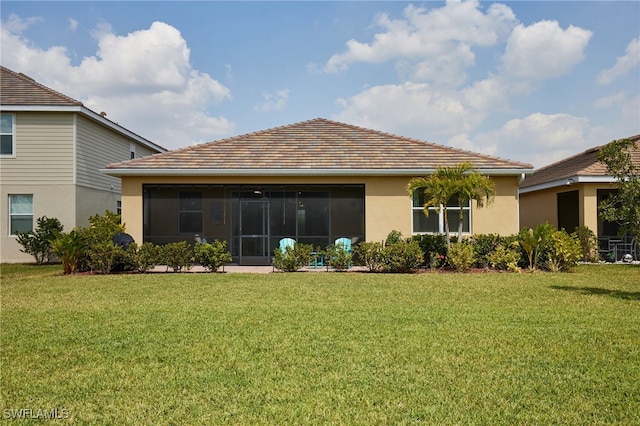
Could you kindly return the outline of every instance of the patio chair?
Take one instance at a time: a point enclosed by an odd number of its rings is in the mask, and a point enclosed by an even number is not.
[[[291,247],[289,248],[294,250],[295,240],[291,238],[284,238],[279,241],[279,247],[282,252],[285,253],[287,249],[287,247]]]
[[[347,252],[347,253],[352,254],[352,243],[351,239],[342,237],[343,238],[340,238],[336,239],[334,243],[336,247],[340,247]],[[349,261],[348,267],[349,269],[353,265]]]

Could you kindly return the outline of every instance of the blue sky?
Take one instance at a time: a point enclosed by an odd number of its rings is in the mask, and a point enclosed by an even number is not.
[[[1,64],[79,100],[96,112],[105,111],[110,119],[169,149],[321,117],[542,166],[606,142],[640,133],[640,2],[550,1],[483,2],[472,1],[382,2],[149,2],[63,2],[1,1]]]

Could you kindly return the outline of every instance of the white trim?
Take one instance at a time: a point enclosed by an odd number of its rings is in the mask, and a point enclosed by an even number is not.
[[[165,152],[168,150],[123,127],[116,123],[111,121],[89,109],[81,105],[59,106],[29,105],[1,105],[1,111],[22,112],[66,112],[79,113],[131,139],[157,152]]]
[[[581,183],[617,183],[617,178],[610,176],[570,176],[565,178],[544,183],[523,188],[519,188],[518,194],[524,194],[537,191],[560,187],[569,187],[574,184]]]
[[[192,169],[148,168],[141,169],[125,168],[112,168],[108,169],[100,169],[101,173],[116,177],[123,176],[418,176],[431,174],[435,172],[433,168],[413,169],[302,169],[249,169],[245,168],[239,169],[218,169],[196,168]],[[482,174],[492,176],[519,176],[524,173],[531,173],[534,169],[476,169]]]
[[[73,114],[73,121],[72,150],[73,154],[72,165],[73,170],[72,173],[72,182],[75,186],[77,183],[77,150],[78,152],[77,145],[78,141],[77,140],[77,115]]]

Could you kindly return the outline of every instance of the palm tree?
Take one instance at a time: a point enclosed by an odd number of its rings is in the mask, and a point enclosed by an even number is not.
[[[411,197],[416,190],[423,190],[425,198],[424,209],[425,216],[429,216],[429,208],[433,207],[437,213],[443,212],[446,242],[448,247],[450,246],[450,238],[447,206],[450,200],[456,200],[460,208],[458,231],[458,239],[461,240],[463,224],[463,207],[469,204],[469,200],[476,200],[478,207],[483,207],[485,198],[488,204],[492,199],[495,193],[494,187],[491,179],[476,172],[470,163],[462,163],[449,167],[442,166],[437,168],[434,174],[426,177],[418,177],[411,179],[406,188]]]

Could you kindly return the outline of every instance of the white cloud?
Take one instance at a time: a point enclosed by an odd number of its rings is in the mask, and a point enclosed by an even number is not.
[[[3,22],[2,25],[6,31],[10,32],[14,34],[21,34],[32,25],[42,21],[43,19],[40,17],[34,17],[22,18],[15,14],[10,14],[7,21]]]
[[[71,31],[75,31],[78,27],[79,23],[78,21],[72,18],[68,18],[68,26]]]
[[[517,25],[509,37],[504,55],[502,57],[501,75],[510,82],[511,90],[526,93],[532,90],[537,83],[541,81],[562,76],[570,72],[572,68],[584,58],[584,51],[592,35],[592,32],[575,26],[570,26],[565,30],[561,29],[557,21],[540,21],[529,26]]]
[[[617,78],[628,73],[629,72],[640,64],[640,39],[634,38],[627,46],[625,55],[618,57],[615,64],[612,68],[606,69],[600,72],[597,78],[598,84],[607,85]]]
[[[285,107],[288,100],[289,94],[288,88],[283,90],[278,90],[274,93],[264,92],[262,93],[263,101],[261,104],[255,106],[254,109],[259,112],[278,111],[282,111]]]
[[[349,40],[346,44],[346,51],[332,56],[325,65],[324,70],[330,73],[346,70],[349,65],[360,62],[371,63],[379,63],[391,60],[398,61],[397,68],[401,74],[414,81],[434,81],[455,86],[464,82],[465,78],[464,70],[474,64],[476,58],[470,46],[492,46],[505,37],[516,23],[515,17],[510,8],[499,4],[492,4],[485,14],[480,9],[480,4],[477,0],[462,2],[450,0],[441,8],[429,10],[410,5],[403,10],[403,19],[392,19],[386,14],[378,15],[375,24],[383,30],[375,35],[370,43]]]
[[[192,69],[190,62],[190,51],[185,40],[177,29],[170,25],[156,21],[147,29],[136,31],[123,36],[114,34],[109,24],[102,22],[91,32],[98,45],[95,55],[83,58],[79,66],[72,66],[67,49],[57,46],[44,50],[32,46],[30,42],[4,26],[1,31],[2,63],[9,68],[29,75],[44,84],[82,101],[88,107],[98,112],[106,111],[110,119],[151,140],[169,148],[174,148],[232,133],[235,125],[223,117],[213,117],[207,112],[211,106],[232,98],[229,89],[206,73]]]
[[[607,109],[620,104],[625,98],[625,92],[618,92],[618,93],[608,96],[597,99],[594,103],[594,107],[601,109]]]
[[[509,158],[516,161],[531,163],[536,167],[540,167],[574,154],[597,144],[591,140],[593,130],[586,118],[563,114],[551,114],[533,113],[522,119],[513,119],[508,121],[499,129],[482,134],[474,138],[476,144],[480,147],[487,147],[499,153],[501,157]]]

